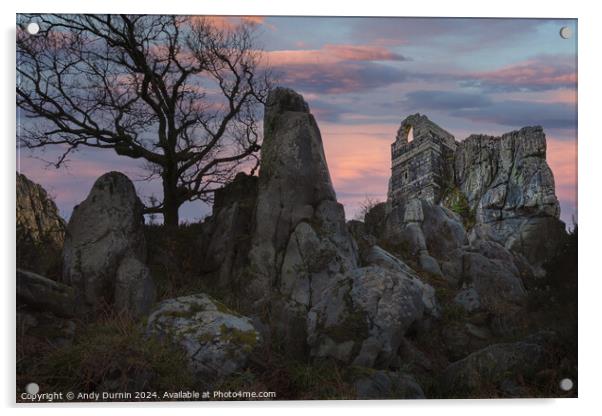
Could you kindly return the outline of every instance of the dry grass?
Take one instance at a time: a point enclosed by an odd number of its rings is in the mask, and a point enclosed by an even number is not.
[[[125,313],[116,314],[105,311],[97,321],[85,324],[81,323],[73,341],[69,344],[43,350],[36,348],[30,349],[25,347],[29,341],[27,337],[18,337],[18,343],[24,347],[20,365],[17,369],[18,380],[28,381],[35,380],[40,386],[42,391],[69,391],[80,392],[113,391],[172,390],[178,390],[193,387],[193,379],[187,370],[185,354],[172,345],[144,335],[144,326]]]

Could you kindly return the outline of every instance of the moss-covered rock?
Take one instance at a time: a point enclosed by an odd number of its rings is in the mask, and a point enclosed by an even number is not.
[[[197,294],[163,301],[154,309],[148,319],[147,332],[153,338],[166,339],[183,348],[187,357],[187,366],[200,382],[206,385],[214,385],[219,382],[225,377],[244,369],[247,364],[250,353],[257,347],[261,340],[260,335],[252,324],[250,319],[235,313],[219,302],[204,294]]]

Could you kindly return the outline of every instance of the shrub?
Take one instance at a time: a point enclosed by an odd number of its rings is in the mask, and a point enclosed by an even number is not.
[[[475,210],[470,207],[467,199],[463,192],[456,186],[447,189],[442,199],[442,204],[460,216],[462,219],[464,226],[467,230],[472,228],[476,222],[476,215]]]

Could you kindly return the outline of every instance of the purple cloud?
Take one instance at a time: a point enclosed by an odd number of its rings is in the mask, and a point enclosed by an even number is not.
[[[309,64],[281,67],[274,67],[274,71],[280,83],[300,90],[304,92],[316,92],[328,94],[338,94],[363,91],[385,86],[406,80],[406,74],[401,70],[385,65],[369,62],[345,62],[336,64]]]
[[[547,129],[572,129],[576,127],[577,118],[575,105],[561,103],[547,103],[511,100],[494,102],[489,105],[478,108],[462,108],[451,111],[450,115],[480,122],[488,122],[517,128],[530,125],[540,125]]]
[[[575,88],[577,84],[576,62],[573,55],[542,55],[523,62],[516,63],[496,70],[471,73],[467,74],[461,84],[466,86],[479,87],[487,91],[496,92],[529,91],[540,91],[567,88]]]
[[[482,94],[474,93],[469,93],[450,91],[442,91],[420,90],[408,93],[402,103],[405,107],[421,109],[438,110],[477,108],[488,106],[492,104],[492,100],[488,97]]]

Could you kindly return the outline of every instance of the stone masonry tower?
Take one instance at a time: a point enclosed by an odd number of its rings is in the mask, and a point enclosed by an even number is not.
[[[403,120],[397,134],[395,142],[391,145],[392,159],[392,173],[390,182],[388,199],[392,206],[402,204],[412,198],[420,198],[437,204],[440,199],[448,181],[453,181],[453,172],[452,159],[457,146],[454,136],[429,120],[426,116],[417,113],[409,116]]]

